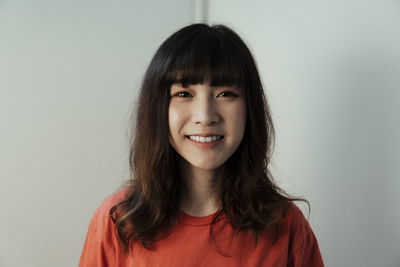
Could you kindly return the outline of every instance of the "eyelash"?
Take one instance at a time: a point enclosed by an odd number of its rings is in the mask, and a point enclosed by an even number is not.
[[[223,94],[225,94],[226,97],[238,97],[238,95],[237,94],[232,92],[226,91],[227,92],[223,92],[218,95],[219,96]]]
[[[180,91],[182,92],[179,92],[172,96],[182,97],[186,97],[191,96],[190,93],[189,93],[185,91]]]
[[[189,97],[191,96],[189,92],[184,91],[180,91],[173,95],[173,97]],[[224,94],[224,97],[238,97],[238,95],[232,92],[226,91],[221,93],[216,97],[218,97]]]

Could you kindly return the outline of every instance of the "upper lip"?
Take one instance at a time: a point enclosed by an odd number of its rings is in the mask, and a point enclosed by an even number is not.
[[[196,136],[203,137],[218,136],[224,136],[220,134],[209,133],[205,133],[207,134],[190,134],[186,136]]]

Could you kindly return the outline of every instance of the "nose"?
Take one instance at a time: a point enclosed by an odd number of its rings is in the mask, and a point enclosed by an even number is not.
[[[212,99],[206,98],[208,99],[198,99],[194,105],[193,107],[192,114],[192,122],[196,124],[199,124],[203,126],[209,126],[218,123],[221,119],[220,115],[218,111],[217,103]]]

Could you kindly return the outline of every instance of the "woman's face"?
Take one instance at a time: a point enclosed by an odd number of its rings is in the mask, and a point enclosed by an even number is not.
[[[208,84],[202,84],[190,85],[185,88],[180,84],[173,84],[170,89],[171,100],[169,106],[169,141],[172,146],[192,167],[209,170],[214,170],[223,165],[238,147],[243,137],[246,121],[246,108],[244,92],[241,88],[224,86],[218,87],[212,87]]]

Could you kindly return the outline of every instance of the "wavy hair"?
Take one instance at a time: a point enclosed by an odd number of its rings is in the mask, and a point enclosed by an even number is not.
[[[183,181],[178,168],[178,155],[169,142],[168,110],[170,98],[170,86],[179,80],[183,85],[202,83],[208,80],[212,86],[235,85],[244,88],[245,94],[247,114],[244,136],[238,148],[225,164],[223,177],[218,181],[217,185],[222,207],[215,217],[210,227],[210,239],[213,240],[213,227],[218,219],[223,213],[234,230],[252,234],[256,245],[259,234],[268,227],[274,226],[285,212],[290,201],[303,199],[292,198],[277,186],[268,168],[274,144],[275,133],[270,112],[255,61],[246,45],[234,31],[223,25],[192,24],[179,30],[163,42],[151,60],[142,82],[136,114],[136,122],[133,128],[129,159],[131,172],[129,188],[123,200],[110,210],[110,215],[115,225],[116,234],[122,245],[124,252],[128,252],[135,241],[140,242],[143,247],[150,249],[153,242],[166,237],[177,223],[180,211],[179,206],[182,196]],[[276,227],[276,236],[280,227]]]

